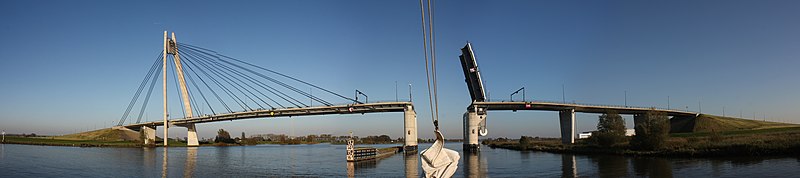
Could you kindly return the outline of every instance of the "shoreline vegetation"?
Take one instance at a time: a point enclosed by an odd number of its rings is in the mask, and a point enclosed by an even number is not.
[[[144,145],[141,140],[144,137],[137,132],[129,130],[107,129],[100,129],[91,131],[73,134],[58,136],[46,136],[31,134],[12,134],[6,135],[3,144],[20,144],[31,145],[54,146],[91,147],[162,147],[163,139],[157,136],[155,141],[156,145]],[[281,134],[259,134],[246,137],[243,132],[241,137],[232,138],[227,131],[220,129],[217,136],[214,138],[200,140],[200,146],[241,146],[267,144],[282,145],[318,144],[325,143],[336,145],[344,145],[350,137],[346,136],[333,136],[328,134],[301,136],[294,137]],[[388,144],[401,144],[405,141],[402,138],[392,139],[388,136],[382,135],[378,136],[354,137],[357,145]],[[169,147],[186,147],[186,139],[168,138]],[[419,142],[422,143],[429,141],[420,139]]]
[[[749,156],[800,156],[800,125],[706,115],[701,115],[691,118],[674,118],[667,120],[652,120],[644,119],[646,124],[638,124],[646,128],[637,128],[637,134],[642,130],[648,131],[652,138],[646,138],[624,135],[624,120],[613,113],[601,115],[597,131],[592,132],[592,136],[587,139],[577,139],[575,144],[567,145],[561,144],[560,138],[544,138],[523,136],[518,139],[500,138],[482,140],[482,143],[493,149],[498,148],[523,151],[538,151],[556,153],[583,154],[604,154],[634,156],[678,157],[726,157]],[[128,130],[101,129],[93,131],[60,136],[14,135],[6,135],[4,144],[15,144],[86,147],[162,147],[158,145],[145,145],[141,143],[140,133]],[[287,145],[328,143],[333,144],[346,144],[347,136],[333,136],[328,134],[293,137],[281,134],[260,134],[247,137],[242,132],[241,137],[231,138],[228,132],[220,129],[216,138],[200,140],[200,146],[240,146],[266,144]],[[357,145],[386,144],[403,144],[402,138],[392,139],[384,134],[379,136],[354,137]],[[178,140],[169,138],[169,147],[187,147],[185,139]],[[433,140],[418,139],[418,143],[426,143]],[[155,143],[160,144],[163,140],[157,137]],[[652,118],[663,117],[663,115],[653,114]],[[459,142],[459,139],[452,139],[447,142]],[[659,145],[652,147],[642,147],[642,146]]]
[[[800,156],[800,125],[770,122],[757,121],[735,118],[731,118],[707,115],[701,115],[690,120],[683,118],[674,118],[664,125],[652,124],[641,124],[650,127],[641,129],[649,132],[651,138],[620,135],[620,129],[624,130],[624,125],[619,128],[621,118],[611,113],[600,116],[598,131],[592,132],[592,137],[585,139],[578,139],[574,144],[568,145],[561,144],[560,138],[544,138],[523,136],[518,139],[499,138],[483,140],[481,143],[491,148],[499,148],[522,151],[538,151],[556,153],[583,154],[604,154],[634,156],[676,157],[737,157],[760,156]],[[642,133],[638,127],[636,134]],[[683,131],[675,134],[675,130]],[[663,129],[672,130],[667,132]]]

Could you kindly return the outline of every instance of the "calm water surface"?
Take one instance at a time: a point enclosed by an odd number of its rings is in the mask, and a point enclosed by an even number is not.
[[[401,154],[370,162],[349,163],[345,162],[345,146],[325,144],[309,145],[267,145],[223,147],[173,148],[87,148],[20,145],[0,144],[0,177],[217,177],[345,177],[349,176],[364,177],[419,177],[422,173],[418,154],[407,155]],[[455,177],[795,177],[800,176],[800,158],[758,158],[698,159],[641,158],[617,156],[594,156],[555,154],[539,152],[523,152],[483,147],[480,154],[461,154],[461,161]],[[447,147],[461,152],[461,143],[450,143]],[[430,144],[420,145],[421,149],[428,148]],[[378,147],[386,147],[398,145],[374,145]]]

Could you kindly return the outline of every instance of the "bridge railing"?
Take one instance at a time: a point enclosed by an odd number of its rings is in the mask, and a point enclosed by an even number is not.
[[[588,106],[609,107],[630,108],[644,108],[662,110],[669,110],[687,112],[697,112],[686,109],[670,108],[655,107],[655,106],[651,107],[629,106],[621,105],[599,104],[586,103],[574,102],[565,102],[561,101],[545,100],[524,100],[526,101],[518,100],[514,100],[494,99],[487,99],[487,102],[541,102],[545,103],[566,104],[581,105]]]
[[[220,113],[216,113],[219,114],[223,114],[238,113],[256,111],[265,111],[274,110],[271,108],[253,108],[255,109],[247,110],[237,110],[232,112]],[[385,100],[371,101],[367,103],[363,104],[378,103],[399,102],[411,102],[410,100],[406,99],[398,99],[396,100]],[[316,107],[327,106],[325,105],[320,104],[318,105],[310,105],[307,107],[293,107],[273,108],[276,109],[288,109],[305,108]],[[344,103],[332,103],[333,106],[351,105],[355,103],[353,102],[348,102]],[[211,116],[215,114],[204,114],[195,116],[196,117],[202,117]],[[171,118],[168,120],[181,119],[185,119],[187,118],[178,117],[176,118]]]

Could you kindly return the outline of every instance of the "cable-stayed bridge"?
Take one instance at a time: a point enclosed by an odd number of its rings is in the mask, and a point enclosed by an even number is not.
[[[404,128],[405,148],[415,150],[417,146],[416,113],[410,101],[369,102],[367,95],[357,90],[352,98],[285,74],[235,58],[218,53],[212,50],[189,44],[178,43],[173,32],[170,38],[165,30],[163,50],[149,69],[115,128],[124,128],[144,132],[144,144],[155,144],[156,127],[164,127],[164,141],[162,145],[167,146],[168,128],[178,126],[188,128],[187,146],[199,146],[195,124],[246,119],[280,117],[344,114],[357,114],[391,112],[404,112]],[[163,118],[159,121],[143,122],[142,118],[146,109],[160,75],[162,83]],[[168,87],[169,81],[173,82],[179,97],[182,117],[169,117],[177,115],[169,113]],[[306,87],[322,91],[313,94],[299,88]],[[138,117],[132,117],[138,102]],[[358,96],[364,96],[361,101]],[[140,98],[144,92],[144,98]],[[306,103],[300,100],[311,102]]]

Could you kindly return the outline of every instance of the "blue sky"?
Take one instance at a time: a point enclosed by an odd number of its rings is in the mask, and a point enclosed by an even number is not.
[[[109,126],[119,118],[142,77],[161,49],[163,30],[175,31],[179,42],[201,46],[294,76],[348,96],[358,89],[368,94],[371,100],[394,100],[396,80],[399,84],[400,97],[407,96],[407,84],[413,84],[420,137],[432,138],[432,126],[428,110],[418,1],[290,1],[224,2],[155,1],[145,2],[69,1],[1,1],[0,9],[0,128],[12,133],[63,134]],[[666,107],[669,96],[671,107],[697,110],[700,103],[704,113],[721,114],[724,106],[727,114],[752,118],[753,112],[760,119],[798,123],[800,100],[800,59],[800,9],[797,1],[489,1],[437,1],[436,20],[441,122],[445,135],[451,138],[461,138],[462,115],[470,101],[458,61],[459,49],[468,41],[472,42],[490,97],[501,100],[520,87],[526,87],[528,99],[561,101],[563,84],[567,101],[623,105],[626,90],[628,105]],[[298,135],[325,133],[343,135],[352,130],[358,135],[387,134],[398,138],[402,133],[402,113],[259,119],[198,125],[201,137],[212,137],[217,129],[251,133],[284,133]],[[490,137],[517,137],[521,135],[558,137],[557,112],[491,112],[489,116]],[[578,131],[593,130],[597,121],[596,114],[578,114]],[[157,104],[150,105],[146,119],[160,119]],[[173,136],[185,136],[185,128],[170,129]]]

